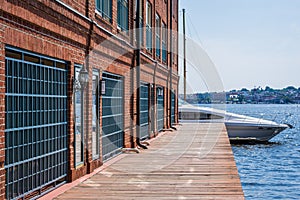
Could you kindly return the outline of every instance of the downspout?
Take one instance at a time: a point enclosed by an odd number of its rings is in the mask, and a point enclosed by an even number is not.
[[[158,62],[156,60],[154,63],[154,70],[153,79],[154,89],[153,87],[154,93],[155,94],[153,100],[153,101],[151,105],[153,110],[152,121],[153,124],[150,125],[154,126],[153,131],[154,129],[154,136],[156,137],[158,132],[157,131],[156,126],[157,128],[157,108],[156,103],[157,97],[157,93],[156,86],[157,88],[156,79],[156,75],[158,66]]]
[[[136,24],[136,41],[137,45],[136,52],[136,62],[137,84],[137,99],[136,103],[137,117],[137,136],[136,141],[138,146],[144,149],[148,149],[145,145],[141,144],[140,137],[141,139],[140,118],[140,94],[141,90],[140,85],[141,85],[140,76],[140,66],[141,60],[140,62],[141,52],[140,30],[141,32],[140,27],[139,19],[140,13],[140,0],[137,0],[136,3],[137,3],[136,8],[136,14],[135,18]]]
[[[176,128],[172,126],[172,81],[173,73],[172,69],[173,61],[173,28],[173,0],[170,0],[170,39],[169,37],[170,45],[170,74],[169,72],[170,76],[169,80],[170,82],[170,86],[169,90],[170,92],[169,99],[170,105],[169,103],[170,108],[169,117],[169,125],[171,129],[177,130]]]
[[[89,0],[86,0],[86,1],[85,5],[86,3],[85,10],[85,14],[88,19],[89,17],[89,8],[90,4],[89,6]]]
[[[183,37],[184,35],[183,41],[183,45],[184,61],[184,71],[183,69],[184,73],[184,101],[186,101],[186,35],[185,26],[186,28],[185,21],[185,9],[181,10],[183,11]]]
[[[169,13],[170,15],[169,9],[166,9],[167,25],[167,26],[169,29],[171,25],[170,24],[171,19]],[[166,94],[166,99],[167,97],[166,104],[166,108],[167,106],[166,113],[166,120],[167,120],[169,115],[168,112],[169,105],[168,98],[169,100],[168,96],[168,92],[164,93]],[[170,77],[169,73],[171,72],[169,70],[168,72],[166,85],[167,87],[166,86],[167,90],[169,86],[168,87],[169,82],[168,82],[170,78],[168,77]],[[167,33],[167,41],[170,41],[170,37]],[[171,58],[171,47],[170,50],[168,54]],[[170,44],[171,46],[171,42],[168,42],[168,46]],[[169,63],[168,62],[166,68],[168,68]],[[166,126],[164,130],[164,131],[168,129],[167,128]],[[169,5],[170,4],[167,4],[167,8]],[[167,122],[167,126],[168,126],[168,120]],[[171,3],[172,0],[170,0]],[[171,28],[170,31],[171,33]],[[167,2],[169,2],[168,0]]]

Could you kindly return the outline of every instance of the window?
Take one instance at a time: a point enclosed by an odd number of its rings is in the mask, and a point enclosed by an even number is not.
[[[102,150],[102,154],[103,162],[122,152],[121,150],[124,144],[124,106],[124,86],[123,77],[118,75],[106,72],[102,72],[102,79],[105,83],[104,89],[105,87],[105,94],[102,95]]]
[[[164,23],[162,23],[162,58],[163,62],[167,62],[167,42],[166,44],[167,38],[167,31],[166,24]]]
[[[96,0],[96,9],[100,14],[103,18],[109,19],[110,22],[112,19],[112,0]]]
[[[3,112],[5,111],[5,128],[3,125],[3,137],[1,150],[5,157],[2,161],[3,176],[5,183],[5,199],[24,199],[28,197],[37,198],[41,193],[41,188],[43,188],[43,192],[48,192],[57,187],[66,180],[69,160],[68,155],[68,142],[69,134],[68,127],[70,126],[68,114],[69,109],[68,98],[68,63],[64,61],[5,45],[5,64],[1,65],[6,68],[2,73],[3,77],[5,73],[5,96],[1,99],[5,105]]]
[[[128,0],[118,0],[118,5],[117,10],[118,8],[118,13],[117,18],[118,26],[123,32],[124,30],[127,31],[128,29]]]
[[[160,47],[161,39],[160,35],[161,33],[161,20],[159,15],[157,13],[156,15],[156,19],[155,21],[156,25],[156,29],[155,33],[156,37],[155,36],[156,40],[155,42],[156,46],[156,56],[159,57],[160,57],[161,51],[161,45]]]
[[[99,71],[95,69],[93,70],[92,85],[92,153],[93,159],[98,159],[100,154],[100,150],[99,139],[100,141],[99,134]]]
[[[164,125],[164,94],[164,88],[159,86],[156,89],[156,94],[157,92],[156,99],[156,115],[157,113],[156,117],[157,131],[161,131],[163,129]]]
[[[140,6],[139,21],[139,26],[141,30],[140,31],[140,37],[141,45],[143,45],[144,41],[143,36],[144,38],[144,31],[143,16],[143,0],[140,0]],[[135,13],[134,13],[136,16],[137,8],[137,0],[135,2]],[[136,22],[134,19],[134,30],[136,27]]]
[[[75,65],[75,71],[74,90],[74,99],[75,123],[75,134],[74,132],[75,138],[75,166],[79,166],[83,164],[84,154],[84,141],[83,122],[83,92],[79,81],[78,78],[79,73],[82,67],[81,65]]]
[[[150,51],[151,51],[152,47],[152,8],[151,4],[147,1],[146,8],[146,49]]]

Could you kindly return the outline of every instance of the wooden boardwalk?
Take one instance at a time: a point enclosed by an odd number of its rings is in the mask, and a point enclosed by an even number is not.
[[[147,150],[142,150],[140,154],[131,153],[123,155],[108,167],[56,197],[56,199],[129,199],[147,199],[151,200],[162,199],[198,199],[244,199],[242,188],[231,148],[224,124],[185,124],[182,126],[177,126],[178,131],[166,132],[159,137],[151,141],[151,144]]]

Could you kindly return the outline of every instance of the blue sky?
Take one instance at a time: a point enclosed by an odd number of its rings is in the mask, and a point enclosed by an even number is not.
[[[274,88],[281,88],[292,85],[300,88],[300,0],[180,0],[180,17],[182,17],[181,8],[186,8],[186,22],[187,36],[200,43],[215,65],[224,86],[224,90],[237,89],[244,87],[249,88],[261,86],[261,87],[270,86]],[[192,85],[197,85],[193,80],[188,77],[188,81]]]

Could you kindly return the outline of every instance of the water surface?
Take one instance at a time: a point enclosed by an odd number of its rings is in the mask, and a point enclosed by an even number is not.
[[[267,144],[245,145],[232,145],[233,151],[241,180],[244,193],[247,200],[266,199],[264,200],[275,199],[300,199],[300,105],[255,105],[245,104],[243,105],[226,105],[227,111],[255,117],[260,117],[282,123],[287,122],[293,125],[296,128],[286,130],[275,137]]]

